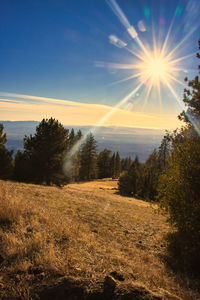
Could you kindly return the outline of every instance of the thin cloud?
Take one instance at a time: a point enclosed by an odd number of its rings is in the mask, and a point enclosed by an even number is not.
[[[0,120],[11,120],[15,121],[20,120],[31,120],[40,121],[44,118],[48,118],[53,117],[57,119],[65,125],[78,126],[95,126],[107,114],[112,110],[112,107],[98,104],[89,104],[59,99],[27,95],[6,93],[0,92],[0,96],[4,96],[5,98],[0,99]],[[172,129],[181,125],[175,115],[171,115],[151,114],[124,110],[117,108],[114,114],[101,125],[104,126],[120,126],[124,127],[147,128]]]

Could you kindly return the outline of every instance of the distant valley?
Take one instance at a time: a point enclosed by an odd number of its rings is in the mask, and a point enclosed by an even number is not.
[[[98,145],[98,151],[101,151],[105,148],[107,148],[114,152],[119,151],[121,158],[129,156],[134,159],[137,154],[141,162],[144,162],[153,150],[155,148],[159,147],[162,138],[165,132],[164,130],[154,129],[137,128],[121,127],[101,127],[95,128],[87,126],[64,126],[71,130],[72,127],[76,131],[80,129],[84,135],[92,131],[97,141]],[[10,151],[12,148],[15,152],[19,149],[23,150],[23,139],[25,135],[35,134],[36,126],[40,123],[36,121],[0,121],[4,126],[4,130],[7,135],[7,147]]]

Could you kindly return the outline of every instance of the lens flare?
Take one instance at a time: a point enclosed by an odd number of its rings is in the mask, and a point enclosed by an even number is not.
[[[149,99],[152,89],[156,88],[157,92],[159,105],[161,106],[161,83],[165,85],[184,111],[184,104],[177,94],[172,84],[177,83],[184,86],[184,85],[177,77],[178,72],[188,72],[184,66],[179,66],[183,61],[194,55],[194,53],[186,55],[182,57],[177,57],[177,50],[185,43],[198,27],[193,27],[175,47],[171,49],[169,41],[173,26],[174,26],[175,17],[181,17],[183,10],[183,8],[179,6],[176,10],[165,39],[162,46],[159,41],[153,35],[153,49],[149,50],[140,38],[135,28],[129,21],[120,7],[115,0],[107,0],[108,4],[121,23],[125,28],[131,39],[133,41],[139,46],[140,51],[134,51],[129,47],[127,42],[119,38],[115,35],[110,35],[109,38],[110,42],[117,47],[127,51],[133,55],[137,62],[128,64],[105,62],[95,62],[95,66],[111,69],[133,70],[133,75],[127,77],[112,83],[113,84],[120,83],[129,80],[135,80],[139,79],[138,85],[127,95],[120,101],[101,119],[97,123],[90,131],[93,133],[109,119],[116,111],[118,109],[125,106],[126,108],[128,101],[139,94],[141,89],[145,87],[145,92],[143,106],[143,110]],[[87,135],[87,132],[82,139],[73,147],[67,156],[63,168],[66,175],[70,170],[71,161],[70,159],[79,149],[82,143],[85,139]],[[152,14],[148,7],[144,7],[144,15],[148,20]],[[147,30],[140,21],[138,27],[141,33]],[[162,27],[166,24],[166,20],[161,17],[159,22]],[[198,127],[195,123],[195,120],[191,119],[192,123],[200,135],[200,131]],[[129,103],[128,108],[132,110],[133,108],[133,103]],[[133,102],[139,101],[139,98]]]

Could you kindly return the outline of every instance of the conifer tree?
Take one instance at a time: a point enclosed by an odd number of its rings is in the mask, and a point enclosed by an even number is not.
[[[93,135],[90,132],[87,137],[85,142],[81,145],[80,154],[80,179],[83,180],[88,180],[95,179],[97,176],[97,144],[95,139]]]
[[[69,135],[69,150],[65,159],[68,163],[67,166],[68,164],[67,170],[65,167],[65,173],[69,179],[69,181],[78,181],[79,179],[80,161],[80,153],[79,149],[73,154],[72,155],[71,151],[74,146],[76,147],[76,144],[80,141],[82,137],[82,133],[80,129],[77,133],[76,135],[73,128],[72,129]]]
[[[69,148],[72,148],[75,143],[76,139],[74,131],[74,129],[72,128],[70,133],[69,136]]]
[[[131,157],[125,157],[127,158],[123,158],[121,161],[121,170],[124,171],[128,170],[130,167],[132,163]]]
[[[110,169],[111,161],[111,151],[107,149],[105,149],[99,153],[97,162],[98,166],[98,178],[106,178],[111,177],[111,167]]]
[[[170,222],[174,230],[169,233],[167,238],[168,242],[168,249],[173,265],[184,270],[189,269],[192,273],[195,271],[199,272],[200,268],[200,208],[200,192],[199,188],[200,176],[200,126],[200,79],[197,75],[192,81],[185,80],[188,82],[188,89],[184,90],[184,101],[187,107],[187,112],[183,111],[179,117],[182,120],[186,122],[186,126],[170,135],[170,140],[172,147],[171,154],[168,160],[168,166],[160,179],[158,190],[158,198],[161,202],[161,206],[168,214]],[[200,59],[200,52],[196,55]],[[199,50],[200,48],[200,40],[199,42]]]
[[[139,184],[140,165],[138,158],[136,157],[134,161],[132,163],[128,170],[123,172],[120,177],[118,182],[118,186],[120,194],[125,195],[131,195],[136,196],[138,195],[139,187],[138,182]]]
[[[119,178],[121,171],[121,162],[120,157],[118,151],[116,154],[116,160],[115,167],[116,165],[115,173],[115,177],[118,178]]]
[[[111,167],[111,176],[114,180],[116,177],[116,156],[114,152],[111,158],[110,169]]]
[[[5,179],[7,179],[11,177],[13,169],[13,161],[12,157],[13,151],[8,151],[5,146],[7,140],[6,137],[6,133],[2,133],[4,128],[2,124],[0,124],[0,178]]]
[[[156,200],[158,182],[160,174],[161,174],[159,162],[158,154],[156,150],[154,150],[150,155],[145,163],[143,168],[143,172],[141,173],[140,184],[140,191],[139,195],[143,198],[149,201]]]
[[[14,172],[13,176],[15,180],[20,181],[27,182],[31,181],[33,175],[32,173],[32,169],[31,160],[28,153],[26,151],[24,152],[18,150],[15,156],[14,163]]]
[[[66,155],[69,146],[68,137],[68,130],[64,128],[62,124],[57,120],[51,118],[49,119],[43,119],[40,124],[36,128],[36,132],[34,136],[25,136],[24,140],[24,144],[25,154],[30,159],[32,178],[33,182],[43,183],[43,182],[49,185],[53,183],[58,184],[66,183],[66,179],[62,171],[62,166],[64,158]]]

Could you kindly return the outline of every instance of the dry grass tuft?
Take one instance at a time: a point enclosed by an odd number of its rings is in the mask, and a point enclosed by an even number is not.
[[[7,299],[14,297],[22,299],[31,299],[38,287],[44,284],[48,285],[54,282],[59,278],[65,277],[87,283],[87,289],[98,289],[98,284],[103,282],[105,277],[114,271],[120,274],[126,280],[120,285],[128,287],[142,285],[162,296],[162,300],[177,297],[184,299],[199,299],[200,295],[190,288],[191,282],[176,276],[166,268],[162,259],[165,249],[162,239],[168,229],[164,217],[159,214],[156,207],[142,201],[117,195],[117,182],[112,180],[101,180],[93,182],[78,184],[71,184],[64,188],[49,187],[18,183],[0,181],[0,266],[1,270],[0,283],[0,298]]]

